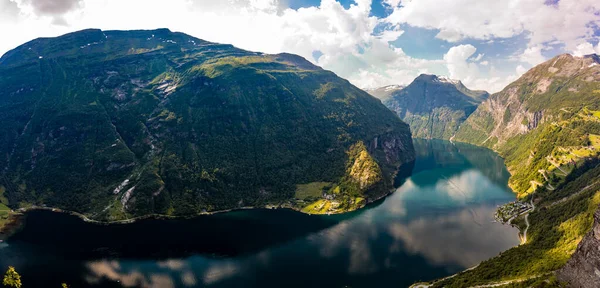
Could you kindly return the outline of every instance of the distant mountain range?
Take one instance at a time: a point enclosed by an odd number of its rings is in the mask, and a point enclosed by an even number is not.
[[[399,117],[409,124],[413,137],[427,138],[450,139],[467,118],[477,107],[483,101],[490,95],[486,92],[469,90],[459,80],[452,80],[441,76],[422,74],[406,87],[398,86],[389,86],[366,91],[381,99],[386,106],[397,113]]]
[[[379,101],[348,82],[296,55],[288,54],[269,55],[242,50],[229,45],[213,43],[164,29],[148,31],[105,31],[90,29],[54,38],[40,38],[24,44],[0,57],[0,185],[11,207],[49,206],[82,213],[92,219],[112,221],[153,214],[170,215],[187,215],[243,207],[288,207],[310,213],[337,213],[356,209],[390,192],[394,174],[399,166],[415,159],[409,128]]]

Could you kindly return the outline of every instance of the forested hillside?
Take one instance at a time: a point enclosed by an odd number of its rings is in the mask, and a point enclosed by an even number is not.
[[[230,45],[216,44],[164,29],[149,31],[114,31],[86,30],[54,38],[36,39],[6,53],[0,60],[0,158],[2,188],[11,208],[47,205],[82,213],[93,219],[114,220],[150,214],[187,215],[239,207],[272,205],[302,209],[325,198],[329,206],[308,213],[341,212],[357,208],[390,192],[393,176],[398,166],[415,159],[408,126],[376,99],[330,72],[315,66],[299,56],[288,54],[269,55],[241,50]]]
[[[454,139],[493,148],[503,156],[511,174],[509,184],[518,195],[521,206],[528,207],[523,211],[501,208],[499,219],[517,227],[521,230],[522,244],[480,264],[475,268],[435,283],[433,287],[493,287],[561,287],[561,281],[572,281],[577,276],[577,283],[570,284],[593,288],[593,272],[586,268],[600,260],[593,254],[578,254],[577,258],[571,260],[568,268],[563,268],[578,247],[589,247],[594,240],[593,236],[586,236],[587,241],[581,242],[594,225],[594,215],[600,204],[600,59],[596,54],[578,58],[565,53],[535,67],[500,92],[492,95],[470,116],[457,133]]]
[[[600,60],[597,55],[579,57],[563,54],[535,67],[500,92],[492,95],[469,117],[456,134],[455,140],[493,148],[503,156],[512,175],[510,182],[511,187],[521,196],[531,193],[538,186],[549,185],[550,190],[567,176],[575,165],[590,157],[595,157],[600,146],[597,135],[600,135],[600,92]]]
[[[422,74],[405,88],[391,92],[390,96],[382,100],[385,105],[398,114],[400,118],[410,125],[413,137],[424,138],[449,139],[453,137],[460,126],[482,101],[488,98],[488,93],[484,91],[472,91],[465,87],[461,82],[434,75]]]

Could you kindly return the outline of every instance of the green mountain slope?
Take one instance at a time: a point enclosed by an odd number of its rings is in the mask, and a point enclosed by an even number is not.
[[[592,229],[594,221],[594,214],[600,204],[600,186],[598,180],[600,176],[600,168],[597,161],[592,165],[582,166],[569,182],[553,191],[543,189],[537,192],[533,201],[536,206],[535,211],[529,213],[528,220],[530,224],[527,235],[527,242],[503,252],[497,256],[481,263],[476,268],[459,273],[453,277],[436,282],[432,287],[477,287],[481,285],[491,285],[486,287],[566,287],[559,285],[560,281],[568,280],[560,276],[558,281],[554,273],[564,267],[580,245],[585,244],[581,242],[585,235]],[[526,226],[524,216],[520,216],[512,223],[524,230]],[[571,270],[579,270],[581,274],[588,274],[583,271],[571,266]],[[586,276],[596,277],[593,271]],[[572,287],[596,287],[594,286],[576,286]],[[588,259],[593,262],[599,259]]]
[[[575,163],[596,155],[596,151],[600,146],[595,135],[600,135],[600,119],[595,111],[600,109],[600,60],[597,55],[582,57],[574,57],[567,54],[563,54],[533,68],[500,92],[494,94],[477,109],[460,128],[454,140],[495,148],[504,157],[512,175],[510,182],[511,187],[521,196],[533,192],[536,187],[550,182],[550,188],[567,175]]]
[[[451,139],[461,124],[478,106],[483,101],[488,97],[488,93],[483,91],[472,91],[466,88],[461,82],[432,75],[422,74],[406,87],[393,93],[390,97],[382,101],[385,105],[395,112],[406,122],[410,125],[413,137],[426,138]]]
[[[597,55],[582,57],[575,57],[564,53],[533,68],[516,81],[509,85],[500,92],[494,94],[478,108],[460,129],[456,136],[456,140],[492,147],[498,147],[512,137],[517,135],[526,133],[536,128],[542,123],[557,119],[571,107],[576,108],[597,104],[599,96],[598,83],[599,59]]]
[[[388,193],[397,167],[415,158],[408,126],[376,99],[330,72],[315,66],[299,56],[288,54],[269,55],[245,51],[232,46],[207,42],[184,34],[161,29],[150,31],[114,31],[86,30],[54,38],[36,39],[5,54],[0,60],[0,155],[1,179],[11,206],[46,205],[79,212],[94,219],[115,220],[151,214],[186,215],[239,207],[274,205],[302,209],[325,198],[329,206],[317,212],[326,213],[353,210]],[[298,192],[303,186],[315,182],[327,183],[310,196]]]
[[[585,287],[595,287],[590,280],[597,277],[586,262],[593,263],[600,261],[596,256],[588,253],[584,256],[579,252],[574,259],[569,260],[575,252],[593,245],[594,238],[590,236],[584,237],[593,228],[594,214],[600,204],[600,101],[600,58],[596,55],[577,57],[565,54],[556,57],[535,67],[500,92],[492,95],[470,116],[457,133],[454,139],[494,148],[503,156],[511,174],[509,183],[518,196],[521,207],[529,207],[524,211],[499,208],[499,218],[521,229],[523,244],[504,252],[472,269],[435,283],[433,287],[474,287],[478,285],[493,285],[505,287],[559,287],[560,281],[572,281],[577,276],[577,282],[570,285]],[[568,261],[568,267],[562,269]]]

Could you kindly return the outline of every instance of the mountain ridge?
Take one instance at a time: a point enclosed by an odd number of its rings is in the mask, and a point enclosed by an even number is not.
[[[122,31],[106,31],[91,29],[52,38],[35,39],[8,52],[0,58],[0,119],[2,180],[13,208],[45,205],[81,213],[94,220],[113,221],[152,214],[183,215],[252,206],[280,206],[300,210],[310,207],[305,213],[337,213],[354,210],[390,192],[392,179],[397,167],[415,159],[408,127],[376,99],[342,79],[299,56],[285,53],[272,55],[242,50],[229,45],[209,42],[166,29]],[[326,182],[317,190],[303,191],[299,184]]]
[[[498,142],[503,142],[508,138],[518,134],[525,133],[535,128],[542,122],[557,115],[557,111],[552,111],[553,106],[582,106],[595,103],[596,99],[593,91],[582,97],[576,97],[580,89],[587,89],[586,82],[598,81],[597,71],[600,67],[595,67],[599,62],[597,54],[580,57],[576,57],[569,54],[561,54],[531,69],[518,79],[499,92],[494,94],[477,109],[474,116],[467,120],[466,124],[458,133],[456,139],[485,146],[492,147]],[[579,81],[576,87],[570,87],[566,91],[562,89],[566,84],[572,85],[571,79]],[[503,110],[508,111],[506,117],[497,113],[492,116],[491,110],[498,111]],[[561,97],[566,99],[567,103],[561,103]],[[584,80],[580,73],[587,73]],[[502,123],[514,118],[513,122]]]
[[[460,81],[441,76],[426,74],[422,74],[417,77],[407,86],[402,89],[394,91],[383,102],[386,106],[398,114],[398,116],[410,125],[413,137],[426,138],[450,139],[458,129],[461,124],[489,94],[484,91],[469,90]]]

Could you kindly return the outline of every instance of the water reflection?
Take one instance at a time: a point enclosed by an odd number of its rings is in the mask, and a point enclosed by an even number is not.
[[[126,226],[97,226],[84,223],[69,216],[53,214],[32,214],[24,230],[11,239],[9,247],[0,250],[0,265],[17,265],[26,280],[46,285],[67,281],[75,286],[118,287],[299,287],[349,286],[356,287],[394,286],[405,287],[416,281],[442,277],[472,266],[518,243],[517,231],[512,228],[491,222],[496,205],[510,201],[514,197],[506,186],[508,175],[499,157],[488,150],[467,145],[452,145],[448,141],[414,141],[419,152],[414,172],[394,194],[377,204],[359,212],[328,216],[310,216],[288,211],[244,211],[184,221],[149,221]],[[50,260],[68,273],[39,272],[40,263]],[[10,263],[3,257],[11,255],[28,261]]]
[[[439,265],[446,264],[464,267],[472,267],[484,259],[494,256],[501,251],[497,247],[504,247],[508,244],[516,244],[514,235],[499,225],[482,225],[487,221],[491,221],[489,215],[495,211],[495,206],[481,206],[465,210],[457,211],[443,217],[431,219],[419,218],[407,223],[393,223],[389,225],[388,231],[396,241],[391,252],[403,249],[411,253],[424,255],[431,263]],[[440,235],[443,235],[443,242],[439,240]]]

